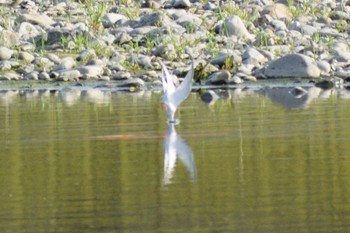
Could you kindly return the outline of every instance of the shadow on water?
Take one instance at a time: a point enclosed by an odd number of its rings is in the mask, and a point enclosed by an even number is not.
[[[209,89],[195,90],[179,108],[176,117],[181,118],[181,125],[167,125],[166,115],[161,107],[161,93],[146,91],[131,93],[110,89],[67,88],[61,89],[4,90],[0,92],[0,232],[77,233],[145,232],[350,232],[350,203],[348,199],[350,192],[349,122],[350,114],[350,92],[346,89],[334,89],[324,90],[311,86],[237,87],[230,89]]]

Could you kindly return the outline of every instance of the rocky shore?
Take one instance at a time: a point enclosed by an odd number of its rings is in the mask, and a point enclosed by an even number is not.
[[[44,1],[38,0],[24,1],[12,7],[7,0],[0,1],[0,80],[44,80],[48,82],[60,82],[89,80],[104,81],[122,87],[138,88],[160,85],[160,69],[159,60],[163,61],[176,77],[180,78],[189,70],[191,61],[194,61],[196,69],[195,80],[199,85],[234,85],[266,79],[288,78],[293,82],[305,78],[327,86],[340,85],[347,81],[350,76],[350,56],[349,41],[350,1],[324,0],[278,0],[223,1],[217,0],[171,0],[167,1],[161,0],[134,1],[130,0],[108,1],[84,1],[62,0]]]

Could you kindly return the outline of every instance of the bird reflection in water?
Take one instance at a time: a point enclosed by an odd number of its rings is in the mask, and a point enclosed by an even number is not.
[[[164,167],[163,184],[166,185],[171,183],[177,159],[179,159],[185,166],[190,174],[192,181],[196,181],[196,167],[192,150],[181,137],[181,136],[177,134],[174,124],[169,124],[167,129],[167,133],[164,142]]]

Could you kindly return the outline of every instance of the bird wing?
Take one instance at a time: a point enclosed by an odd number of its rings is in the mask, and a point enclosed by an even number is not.
[[[191,69],[190,70],[185,77],[185,78],[182,82],[171,95],[171,100],[175,107],[179,106],[188,96],[190,94],[192,87],[192,80],[194,76],[194,65],[192,61]]]
[[[160,61],[159,61],[162,67],[162,81],[163,89],[164,93],[169,95],[173,93],[175,90],[175,85],[173,81],[171,76],[170,75],[168,70],[164,64]]]

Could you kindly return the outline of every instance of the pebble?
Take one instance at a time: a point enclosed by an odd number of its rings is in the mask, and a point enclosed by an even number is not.
[[[122,80],[129,79],[131,78],[131,74],[129,72],[123,71],[119,71],[115,73],[113,77],[114,80]]]
[[[24,76],[24,79],[27,80],[36,80],[40,79],[38,77],[39,74],[38,71],[33,71],[29,73]]]
[[[32,13],[28,13],[30,14],[20,14],[17,19],[21,22],[30,22],[30,23],[42,26],[46,28],[49,28],[54,22],[52,18],[44,14]]]
[[[6,72],[0,75],[0,80],[19,80],[23,78],[18,74],[14,72],[10,71],[8,72]]]
[[[102,77],[103,71],[103,67],[98,65],[85,65],[87,66],[82,66],[75,69],[80,72],[82,80],[98,79],[101,75]]]
[[[0,44],[6,47],[9,47],[14,46],[19,44],[19,35],[15,32],[8,30],[5,29],[0,31]]]
[[[268,59],[256,49],[254,48],[247,48],[242,55],[242,59],[244,64],[250,64],[255,65],[267,63]]]
[[[31,54],[31,53],[24,51],[20,52],[18,54],[18,59],[20,59],[24,61],[29,63],[33,61],[35,59],[34,55]]]
[[[79,79],[82,75],[80,71],[77,69],[73,69],[71,70],[64,70],[58,73],[58,76],[56,78],[57,81],[75,81]],[[88,75],[86,73],[83,75],[86,75],[86,78],[88,78]]]
[[[172,5],[175,8],[187,8],[191,7],[192,4],[191,3],[189,0],[173,0]]]
[[[76,64],[75,60],[71,57],[67,57],[62,59],[59,65],[56,66],[51,70],[56,71],[65,70],[69,70],[76,66]]]
[[[143,87],[145,86],[145,82],[141,79],[139,78],[135,78],[133,79],[129,79],[125,81],[121,84],[118,85],[119,88],[126,89],[132,92],[137,91],[138,91]]]
[[[231,76],[230,72],[226,70],[221,70],[223,71],[214,72],[216,73],[211,74],[208,78],[207,84],[215,85],[219,85],[228,84],[229,80]]]
[[[29,40],[36,37],[36,36],[40,35],[40,31],[39,30],[36,26],[31,23],[27,22],[22,22],[17,30],[17,33],[19,38],[24,41]]]
[[[39,72],[38,79],[41,80],[46,80],[46,81],[50,80],[50,75],[46,72],[41,72],[40,74]]]
[[[6,47],[2,46],[0,46],[0,60],[8,60],[12,57],[13,53],[13,50],[10,49]]]

